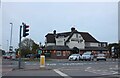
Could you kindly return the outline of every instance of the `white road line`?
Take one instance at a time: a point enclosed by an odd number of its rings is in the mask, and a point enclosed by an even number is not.
[[[85,71],[98,74],[103,75],[109,75],[113,74],[117,74],[119,73],[115,71],[103,70],[98,70],[92,69],[89,67],[85,69]]]
[[[55,69],[53,70],[61,76],[65,78],[73,78],[71,77],[66,74],[62,72],[57,69]]]
[[[88,67],[85,69],[89,69],[93,67]]]

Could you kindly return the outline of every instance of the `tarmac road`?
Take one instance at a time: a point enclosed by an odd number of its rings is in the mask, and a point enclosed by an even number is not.
[[[39,62],[25,62],[25,68],[20,70],[17,69],[13,71],[9,72],[6,74],[5,74],[3,78],[6,76],[10,77],[15,76],[19,77],[22,76],[34,77],[34,78],[37,77],[59,77],[63,78],[64,77],[71,78],[75,78],[79,77],[83,78],[84,77],[89,78],[87,77],[96,78],[108,78],[106,77],[111,78],[109,77],[113,78],[117,78],[119,77],[118,72],[118,61],[106,60],[108,61],[96,61],[98,62],[94,61],[69,61],[65,59],[63,60],[53,60],[46,62],[46,67],[44,69],[40,69],[40,67]]]

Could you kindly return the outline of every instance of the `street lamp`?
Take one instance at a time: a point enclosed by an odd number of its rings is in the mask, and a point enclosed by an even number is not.
[[[9,41],[7,39],[7,51],[9,51]]]
[[[0,43],[0,49],[2,49],[2,45]]]
[[[11,27],[11,31],[10,38],[10,45],[9,50],[12,51],[13,50],[12,43],[12,33],[13,27],[13,23],[10,23]]]

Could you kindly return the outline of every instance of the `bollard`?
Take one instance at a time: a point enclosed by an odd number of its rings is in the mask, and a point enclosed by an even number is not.
[[[42,55],[40,57],[40,68],[45,67],[45,57],[46,56]]]

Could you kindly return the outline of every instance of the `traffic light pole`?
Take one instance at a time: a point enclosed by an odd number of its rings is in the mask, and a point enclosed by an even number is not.
[[[22,26],[20,26],[20,30],[19,41],[19,58],[18,65],[19,63],[18,68],[21,69],[21,39],[22,37],[21,36]]]
[[[21,37],[22,30],[22,26],[20,26],[20,30],[19,41],[19,57],[18,64],[18,68],[21,69],[21,41],[22,35]],[[23,37],[25,37],[29,35],[29,33],[26,33],[30,30],[28,28],[30,27],[24,23],[22,23],[23,27]]]

